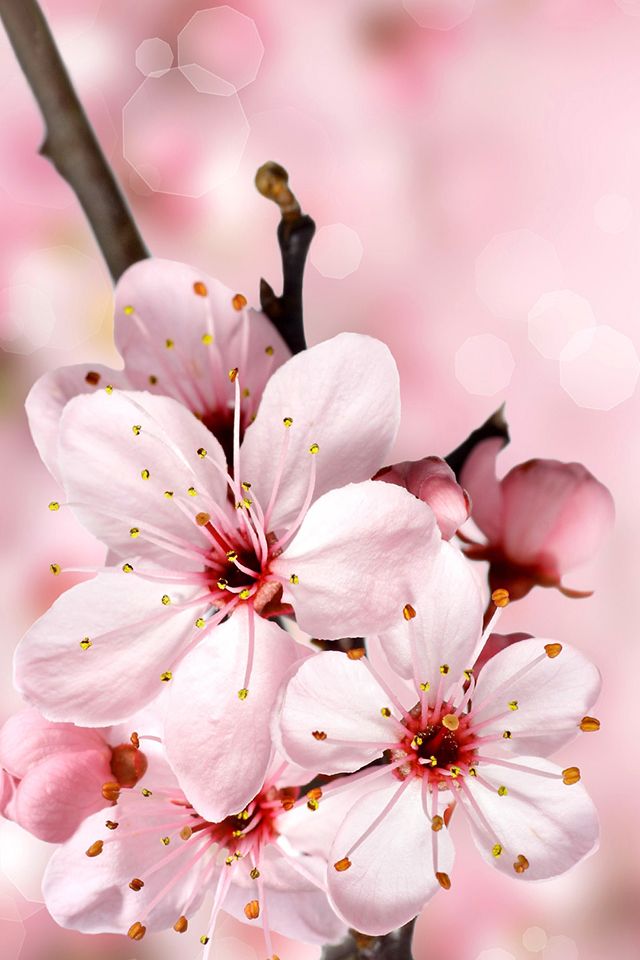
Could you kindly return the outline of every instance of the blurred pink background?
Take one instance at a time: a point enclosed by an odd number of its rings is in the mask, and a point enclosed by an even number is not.
[[[416,960],[637,960],[640,941],[637,799],[640,777],[633,712],[638,698],[640,596],[636,550],[640,539],[638,409],[640,278],[640,0],[271,0],[235,0],[232,6],[185,0],[47,0],[43,4],[79,92],[153,253],[195,263],[256,302],[259,277],[280,286],[276,209],[254,192],[253,173],[264,160],[275,159],[289,168],[293,187],[318,226],[306,278],[307,335],[311,344],[348,328],[385,339],[397,358],[403,385],[404,420],[395,460],[447,452],[505,400],[513,441],[502,457],[504,469],[533,455],[583,461],[613,491],[619,513],[615,533],[592,566],[575,573],[569,585],[597,590],[592,598],[576,602],[540,589],[506,611],[504,626],[579,645],[604,672],[600,733],[580,740],[559,758],[579,765],[602,814],[600,853],[559,881],[520,885],[484,866],[458,823],[461,847],[451,889],[435,898],[417,922]],[[32,448],[22,407],[27,390],[43,370],[82,360],[113,362],[111,283],[73,195],[37,151],[42,135],[40,118],[3,33],[0,37],[0,370],[0,440],[2,447],[0,606],[4,618],[0,651],[1,720],[19,704],[11,686],[11,652],[23,631],[72,580],[50,577],[49,562],[100,563],[103,549],[66,513],[46,510],[57,491]],[[118,937],[88,938],[58,930],[42,908],[39,878],[49,850],[5,821],[0,824],[0,936],[2,960],[196,960],[198,943],[170,934],[139,945]],[[217,932],[216,960],[261,960],[260,935],[226,918]],[[319,950],[279,940],[281,960],[313,960]]]

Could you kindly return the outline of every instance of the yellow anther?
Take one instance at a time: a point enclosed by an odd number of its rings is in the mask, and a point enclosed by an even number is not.
[[[242,504],[247,510],[253,505],[253,501],[250,498],[246,497],[242,499]]]
[[[209,523],[211,518],[209,513],[205,512],[199,512],[195,517],[196,523],[200,526],[204,526]]]
[[[274,352],[274,350],[273,346],[269,345],[265,348],[265,354],[268,356],[273,356]]]
[[[313,738],[319,741],[323,741],[327,739],[327,734],[323,731],[317,730],[312,732]]]
[[[249,692],[248,688],[241,688],[237,693],[238,698],[242,701],[246,700],[249,694]]]
[[[228,585],[228,581],[224,578],[220,578],[217,582],[217,588],[222,591],[226,590],[226,589]]]
[[[444,825],[444,821],[441,815],[433,815],[431,822],[431,828],[433,832],[438,832],[442,829]]]
[[[255,880],[259,878],[260,876],[260,871],[255,866],[250,872],[250,877]]]
[[[109,395],[113,394],[114,387],[113,389],[113,385],[109,384],[105,387],[105,392]]]
[[[247,919],[252,920],[257,919],[260,914],[260,908],[258,900],[250,900],[244,907],[244,913]]]
[[[313,811],[317,811],[319,807],[319,803],[317,800],[313,799],[309,799],[307,802],[307,806],[309,810]]]
[[[563,783],[567,785],[572,785],[580,781],[581,777],[580,771],[578,767],[570,767],[562,770],[562,775]]]
[[[132,573],[134,570],[133,566],[129,563],[127,562],[122,565],[122,571],[125,573]]]
[[[416,617],[416,612],[414,608],[411,604],[407,603],[403,608],[403,616],[406,621],[410,621]]]
[[[206,621],[204,618],[200,617],[198,618],[197,618],[195,622],[195,626],[199,629],[203,629],[206,625]]]
[[[429,759],[429,762],[430,766],[434,768],[438,766],[438,761],[436,756],[432,755],[431,755]]]
[[[232,831],[232,837],[237,839],[238,838],[242,837],[244,835],[242,829],[239,829]]]
[[[470,767],[468,772],[469,776],[473,777],[477,777],[477,771],[475,767]]]
[[[202,459],[204,459],[207,455],[207,451],[204,447],[199,447],[197,451],[198,456]]]
[[[174,494],[174,492],[169,490],[165,490],[167,491],[164,491],[164,497],[168,499],[169,499],[173,498]]]
[[[48,505],[48,509],[53,512],[59,511],[60,507],[60,506],[59,502],[55,501],[51,501]]]
[[[85,637],[80,641],[80,645],[83,650],[87,650],[88,649],[92,646],[92,641],[88,638],[90,637]]]
[[[61,566],[57,563],[52,563],[49,565],[49,569],[52,574],[56,576],[60,574],[61,572]]]
[[[238,559],[238,555],[236,551],[232,550],[231,550],[226,553],[226,559],[233,563],[234,562]]]
[[[139,436],[142,430],[142,426],[138,424],[134,424],[132,427],[132,432],[133,432],[135,436]]]
[[[357,647],[347,650],[346,652],[348,659],[356,661],[362,659],[365,655],[366,652],[364,647]]]
[[[289,578],[290,583],[295,585],[299,583],[299,578],[297,574],[291,574]]]
[[[517,711],[519,708],[519,704],[517,700],[513,700],[508,703],[508,705],[510,710],[513,711]]]
[[[498,843],[496,843],[492,848],[492,854],[494,858],[497,858],[502,854],[503,850],[502,845]]]
[[[152,791],[147,788],[143,788],[141,791],[142,796],[146,798],[151,797],[152,795]]]
[[[192,486],[188,488],[187,492],[189,496],[194,497],[197,495],[197,490]]]
[[[161,842],[164,846],[168,846],[170,843],[170,838],[169,836],[165,836],[161,838]]]
[[[196,281],[193,285],[193,289],[196,295],[203,297],[206,297],[208,293],[207,287],[204,282],[200,281]]]
[[[137,941],[142,940],[146,932],[146,927],[139,922],[135,922],[128,930],[128,935],[132,940]]]
[[[504,608],[510,603],[510,596],[508,590],[500,588],[493,591],[491,595],[491,598],[496,607]]]
[[[412,748],[417,749],[424,744],[424,738],[419,735],[417,735],[412,739],[411,744]]]
[[[584,716],[579,725],[580,729],[585,732],[594,732],[599,730],[601,725],[599,720],[596,717]]]
[[[86,857],[93,858],[101,854],[103,850],[104,844],[103,840],[96,840],[86,851]]]
[[[130,739],[131,744],[133,745],[135,749],[139,749],[140,743],[139,736],[137,732],[132,732]]]
[[[460,724],[459,718],[454,714],[446,714],[442,719],[442,725],[451,731],[455,731],[459,728]]]
[[[386,706],[381,708],[380,712],[383,717],[388,718],[392,716],[390,708],[386,707]]]
[[[169,595],[165,594],[164,594],[161,599],[162,604],[166,606],[170,604],[171,603],[171,599]]]
[[[243,295],[237,292],[232,299],[232,305],[236,311],[241,311],[247,304],[247,298]]]
[[[528,860],[523,854],[519,854],[516,860],[513,865],[514,871],[518,874],[522,874],[528,869],[530,865]]]
[[[225,865],[230,866],[235,862],[235,858],[232,856],[227,856],[225,859]]]
[[[242,391],[242,397],[247,398],[251,396],[249,388],[245,387]]]
[[[550,643],[546,644],[544,648],[547,655],[550,659],[554,659],[561,653],[562,649],[562,644],[558,643]]]
[[[180,916],[176,922],[173,927],[174,931],[182,934],[186,932],[188,928],[188,919],[184,916]]]
[[[319,453],[320,448],[318,444],[314,442],[309,448],[309,453],[313,455],[315,455]]]
[[[423,682],[419,684],[421,691],[425,692],[430,690],[430,684],[427,680],[427,682]]]
[[[470,682],[473,676],[473,670],[471,669],[466,669],[462,672],[464,677],[467,682]]]
[[[158,380],[157,376],[152,374],[148,376],[148,381],[150,385],[154,385],[157,384]]]
[[[200,937],[200,943],[204,946],[205,946],[209,943],[210,939],[207,935],[204,935]]]
[[[345,857],[334,863],[334,869],[338,872],[343,872],[349,869],[353,865],[348,857]]]
[[[457,766],[451,766],[450,769],[451,776],[455,779],[459,776],[461,772],[461,768]]]
[[[445,890],[449,890],[451,887],[451,882],[450,878],[448,874],[443,872],[436,872],[436,878],[440,886]]]
[[[129,532],[131,538],[136,538],[139,536],[140,532],[139,528],[135,527],[132,527]]]
[[[181,830],[179,835],[182,840],[185,841],[189,840],[193,833],[192,828],[188,826],[184,826]]]
[[[251,594],[251,590],[249,588],[245,588],[239,592],[239,597],[241,600],[245,600],[249,598]]]
[[[447,664],[442,664],[439,669],[441,674],[444,675],[448,675],[450,671],[450,666]]]
[[[212,344],[214,339],[211,333],[204,333],[201,337],[201,342],[205,345],[210,345]]]
[[[131,305],[127,305],[123,308],[123,312],[127,315],[130,315],[134,313],[134,307]]]
[[[146,468],[141,471],[141,476],[143,480],[148,480],[150,477],[150,471]]]
[[[234,383],[236,381],[238,374],[239,371],[237,367],[233,368],[228,371],[228,375],[230,382]]]
[[[291,417],[287,416],[283,418],[283,423],[286,428],[290,428],[291,427],[293,423],[293,419]]]
[[[508,789],[506,786],[502,785],[498,788],[497,792],[500,797],[503,797],[508,795]]]
[[[508,740],[512,738],[512,734],[510,730],[505,730],[502,735],[503,739]]]
[[[168,349],[172,349],[175,345],[174,339],[168,338],[165,341],[165,347]]]
[[[112,831],[116,830],[118,828],[119,824],[120,823],[109,820],[108,819],[105,823],[106,828]]]
[[[163,682],[169,682],[171,681],[173,676],[172,671],[166,671],[161,674],[160,679]]]

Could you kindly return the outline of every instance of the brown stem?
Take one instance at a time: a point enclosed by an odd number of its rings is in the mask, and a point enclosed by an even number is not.
[[[412,943],[415,919],[397,930],[385,936],[379,937],[373,937],[360,934],[354,931],[350,931],[347,937],[339,944],[325,947],[322,956],[322,960],[413,960]]]
[[[294,353],[302,351],[306,346],[303,321],[303,278],[306,259],[315,231],[315,223],[309,216],[302,214],[299,203],[289,187],[287,171],[277,163],[269,162],[258,168],[255,179],[256,186],[260,193],[277,204],[281,213],[281,220],[278,229],[278,240],[281,252],[283,275],[283,293],[278,297],[266,280],[261,279],[260,294],[262,308]]]
[[[149,255],[113,174],[103,154],[92,127],[81,105],[37,0],[0,0],[0,15],[16,55],[41,111],[47,134],[39,152],[50,160],[75,193],[88,220],[113,278],[117,280],[129,266]]]
[[[510,442],[509,428],[504,415],[504,405],[499,408],[479,427],[475,430],[453,451],[444,458],[459,479],[463,468],[470,455],[478,444],[484,440],[491,438],[501,438],[503,448]]]

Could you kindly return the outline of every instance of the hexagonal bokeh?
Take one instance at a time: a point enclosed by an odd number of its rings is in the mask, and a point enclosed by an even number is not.
[[[139,71],[145,76],[155,77],[160,76],[172,67],[174,57],[170,44],[158,37],[145,39],[137,48],[135,54],[135,64]]]
[[[562,287],[562,267],[554,246],[543,237],[526,228],[494,235],[476,260],[476,289],[479,297],[496,316],[508,319],[525,319],[532,306],[542,294]]]
[[[402,0],[403,5],[412,18],[422,27],[441,30],[449,30],[455,27],[470,17],[475,5],[475,0]]]
[[[611,193],[601,196],[594,206],[594,219],[597,226],[604,232],[611,234],[618,234],[623,232],[630,226],[633,216],[633,207],[628,197],[618,194]]]
[[[596,319],[589,301],[571,290],[558,290],[544,294],[529,311],[528,328],[529,339],[541,355],[549,359],[557,359],[573,335],[582,329],[590,329],[596,325]]]
[[[525,930],[522,937],[522,943],[526,950],[534,953],[538,953],[546,948],[547,940],[547,935],[543,928],[532,926]]]
[[[491,396],[506,388],[510,382],[515,366],[513,355],[507,343],[493,334],[482,334],[468,337],[457,351],[455,357],[455,373],[458,380],[469,393],[476,395]]]
[[[160,77],[147,77],[123,109],[123,148],[126,159],[152,190],[197,198],[202,196],[234,175],[243,153],[249,132],[249,125],[237,95],[219,96],[198,92],[178,68],[172,68]]]
[[[635,390],[640,372],[640,361],[633,343],[627,336],[607,325],[601,325],[592,329],[580,331],[574,335],[560,355],[560,381],[563,388],[579,406],[591,409],[609,410],[631,397]]]
[[[252,19],[227,5],[197,11],[178,35],[178,63],[183,68],[195,64],[230,85],[229,94],[241,89],[256,79],[264,53],[264,48],[255,23]]]
[[[357,232],[344,224],[337,223],[324,226],[318,230],[310,251],[310,260],[319,273],[328,278],[342,279],[356,271],[361,263],[363,252],[363,245]]]

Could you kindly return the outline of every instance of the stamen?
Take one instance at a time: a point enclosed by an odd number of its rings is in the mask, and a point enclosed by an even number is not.
[[[584,716],[579,725],[580,729],[585,732],[594,732],[599,731],[601,725],[599,720],[596,717]]]
[[[351,856],[361,845],[375,830],[386,816],[393,808],[412,781],[412,778],[407,778],[394,793],[381,811],[361,836],[352,845],[347,852],[344,859],[348,860]]]
[[[128,935],[132,940],[137,941],[142,940],[145,935],[146,931],[146,927],[139,922],[135,922],[128,930]]]

